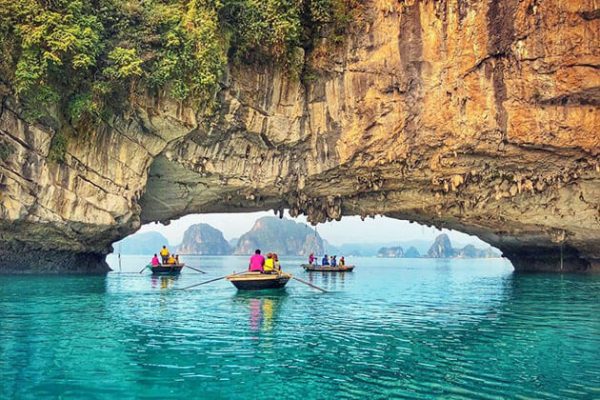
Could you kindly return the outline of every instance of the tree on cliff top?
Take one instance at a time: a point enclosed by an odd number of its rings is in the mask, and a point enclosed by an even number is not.
[[[311,32],[319,31],[321,27],[333,27],[334,33],[344,29],[351,19],[351,13],[359,4],[359,0],[134,0],[125,1],[119,0],[0,0],[0,77],[19,98],[33,120],[52,115],[47,110],[54,107],[61,111],[73,126],[92,121],[109,111],[119,112],[126,98],[136,88],[151,90],[167,89],[172,97],[181,100],[193,100],[205,105],[210,104],[217,91],[228,60],[269,59],[282,64],[291,72],[298,72],[304,60],[298,60],[296,47],[309,46]]]

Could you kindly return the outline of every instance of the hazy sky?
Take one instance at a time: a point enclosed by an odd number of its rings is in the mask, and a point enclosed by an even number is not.
[[[335,221],[317,225],[317,230],[320,235],[334,245],[340,245],[346,243],[372,243],[389,242],[418,239],[432,240],[442,232],[447,233],[452,241],[464,244],[472,243],[482,245],[478,238],[460,232],[445,229],[441,231],[406,221],[384,217],[368,218],[363,221],[358,217],[343,217],[341,221]],[[179,244],[182,240],[184,232],[190,225],[201,223],[207,223],[223,232],[226,239],[236,238],[250,230],[257,219],[263,216],[274,216],[273,212],[256,212],[252,213],[224,214],[192,214],[173,221],[167,226],[152,223],[143,226],[139,232],[156,231],[162,233],[169,241],[171,245]],[[306,217],[299,217],[294,220],[300,222],[306,222]]]

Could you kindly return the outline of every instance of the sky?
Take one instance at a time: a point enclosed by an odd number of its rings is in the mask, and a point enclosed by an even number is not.
[[[417,239],[434,240],[436,236],[443,232],[448,234],[452,242],[463,244],[475,244],[481,247],[487,247],[477,237],[468,235],[461,232],[443,229],[442,231],[407,221],[384,217],[368,218],[363,221],[359,217],[354,216],[350,217],[343,217],[341,221],[334,221],[317,225],[317,232],[330,243],[337,246],[347,243],[384,243]],[[257,219],[264,216],[274,216],[273,212],[252,212],[254,213],[204,214],[191,214],[174,221],[167,225],[151,223],[143,226],[139,232],[155,231],[164,235],[172,246],[178,244],[182,241],[185,230],[193,224],[206,223],[222,231],[226,239],[238,238],[251,229]],[[306,217],[301,216],[292,220],[299,222],[306,222]],[[290,218],[287,212],[285,217]]]

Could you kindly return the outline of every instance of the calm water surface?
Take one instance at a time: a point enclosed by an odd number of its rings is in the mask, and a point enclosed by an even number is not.
[[[299,259],[284,260],[284,268],[333,292],[324,295],[293,281],[283,291],[239,293],[225,280],[186,291],[171,290],[242,269],[245,259],[233,257],[185,258],[188,263],[208,271],[205,276],[187,269],[178,279],[158,278],[136,273],[148,259],[131,256],[122,258],[122,273],[115,272],[103,277],[0,277],[0,399],[72,398],[77,399],[177,398],[228,399],[384,399],[388,398],[551,399],[600,399],[600,276],[555,275],[515,275],[504,260],[427,260],[358,258],[351,260],[360,266],[352,273],[336,275],[307,274],[298,268]],[[110,259],[111,265],[119,270],[115,258]]]

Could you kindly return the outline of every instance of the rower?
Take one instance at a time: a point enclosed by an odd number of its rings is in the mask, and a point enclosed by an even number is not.
[[[160,249],[160,254],[162,258],[162,264],[167,263],[169,256],[170,252],[169,251],[164,244],[161,250]]]

